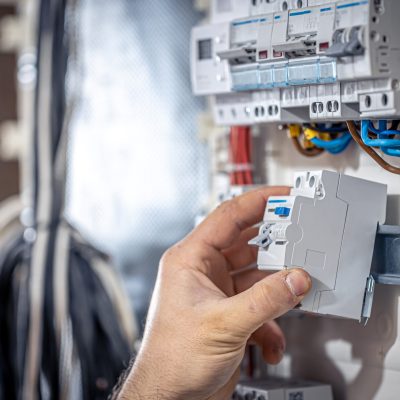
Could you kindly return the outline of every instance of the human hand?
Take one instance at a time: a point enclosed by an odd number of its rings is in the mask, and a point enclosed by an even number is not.
[[[247,245],[248,240],[257,235],[257,229],[252,226],[261,220],[269,195],[287,195],[288,188],[276,187],[248,193],[223,204],[186,238],[166,252],[161,261],[159,272],[149,312],[141,350],[118,398],[122,400],[144,399],[193,400],[217,399],[221,400],[230,398],[239,377],[239,368],[248,341],[252,340],[262,347],[264,359],[270,363],[278,363],[282,357],[285,347],[284,335],[273,320],[294,307],[302,300],[311,287],[311,281],[306,272],[300,269],[285,270],[268,276],[263,272],[256,270],[238,273],[242,268],[256,262],[257,249]]]

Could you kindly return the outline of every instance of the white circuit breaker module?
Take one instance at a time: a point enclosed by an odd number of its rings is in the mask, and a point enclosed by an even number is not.
[[[292,380],[276,378],[270,378],[267,380],[258,380],[240,383],[237,387],[232,397],[232,400],[287,400],[332,400],[332,390],[329,385],[312,382],[308,382],[299,380]]]
[[[360,1],[306,0],[212,0],[212,10],[209,23],[197,26],[192,30],[191,49],[191,66],[193,90],[195,94],[212,96],[215,122],[222,125],[234,125],[273,122],[302,123],[316,121],[374,118],[388,119],[400,114],[400,48],[397,41],[400,36],[400,0],[364,0]]]
[[[305,311],[367,321],[371,311],[374,282],[370,274],[374,246],[378,225],[385,223],[386,213],[387,189],[385,185],[329,171],[299,173],[295,175],[294,187],[289,196],[269,198],[259,236],[252,240],[250,244],[259,246],[258,265],[261,270],[278,270],[297,267],[303,268],[312,276],[313,284],[311,293],[303,300],[300,309]]]

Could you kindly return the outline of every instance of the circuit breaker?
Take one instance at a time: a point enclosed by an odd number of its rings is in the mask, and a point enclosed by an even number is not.
[[[319,0],[269,0],[213,0],[210,22],[193,28],[191,43],[191,65],[194,94],[211,96],[215,122],[221,125],[248,125],[270,122],[298,123],[366,118],[380,118],[389,119],[400,113],[400,49],[397,44],[400,31],[398,20],[400,13],[400,2],[396,0],[329,1]]]
[[[267,381],[263,380],[259,380],[244,382],[238,385],[232,397],[232,400],[245,400],[249,399],[260,400],[332,400],[332,388],[328,385],[314,382],[310,382],[299,380],[293,380],[273,378],[269,378]]]
[[[299,307],[305,311],[367,321],[370,315],[374,285],[373,279],[370,275],[374,246],[378,225],[385,223],[387,191],[386,185],[365,180],[330,171],[301,172],[295,175],[294,186],[289,196],[277,197],[270,197],[266,206],[264,220],[258,236],[249,243],[259,247],[258,258],[259,269],[277,271],[285,268],[302,267],[311,275],[313,282],[312,290]]]

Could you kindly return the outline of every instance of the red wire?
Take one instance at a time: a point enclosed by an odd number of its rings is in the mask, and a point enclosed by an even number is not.
[[[238,177],[237,172],[235,169],[235,167],[237,163],[237,149],[238,147],[236,135],[236,127],[231,127],[230,136],[230,159],[232,166],[232,171],[230,175],[231,184],[233,185],[237,185],[238,183]]]
[[[242,161],[244,166],[248,167],[249,161],[247,149],[247,136],[248,128],[246,127],[241,128],[242,134]],[[247,186],[249,184],[248,173],[248,169],[244,169],[243,171],[244,181]]]
[[[250,156],[250,152],[249,139],[250,130],[248,127],[243,129],[243,142],[244,162],[245,164],[249,165],[251,160]],[[246,180],[246,184],[250,185],[252,180],[251,176],[251,173],[249,169],[246,169],[245,172]]]
[[[242,157],[242,150],[243,146],[242,141],[241,127],[237,127],[235,128],[236,138],[236,145],[237,143],[236,152],[236,165],[240,168],[237,172],[237,184],[240,185],[244,185],[245,183],[245,178],[243,173],[240,169],[242,162],[243,162]]]
[[[252,161],[252,150],[251,131],[249,127],[242,127],[231,127],[230,136],[230,159],[233,169],[230,175],[230,180],[232,185],[249,185],[253,184],[253,179],[252,172],[247,169],[238,170],[237,166],[244,167],[250,165]]]
[[[233,152],[233,128],[232,126],[230,130],[229,141],[229,156],[230,162],[232,166],[234,165]],[[234,180],[235,181],[234,173],[232,170],[230,173],[230,181],[231,185],[233,185],[235,184]]]
[[[241,127],[236,127],[235,131],[236,131],[237,142],[236,161],[236,166],[240,167],[240,165],[242,162],[242,142]],[[237,173],[238,179],[238,183],[239,185],[243,185],[245,183],[244,178],[242,171],[241,171],[239,167]]]
[[[243,164],[250,165],[251,163],[251,132],[249,127],[243,127],[242,129],[241,127],[243,141],[242,144],[242,160]],[[250,186],[253,182],[251,170],[247,169],[243,171],[243,173],[245,177],[245,183]]]
[[[253,164],[252,143],[252,137],[251,128],[247,128],[247,140],[248,158],[248,162],[251,166]],[[248,175],[249,183],[251,186],[254,182],[253,178],[253,174],[251,170],[248,170]]]

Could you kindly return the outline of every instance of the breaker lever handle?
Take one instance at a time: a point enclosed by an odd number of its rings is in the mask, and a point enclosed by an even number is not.
[[[271,232],[270,227],[271,229],[271,224],[267,224],[262,226],[260,230],[260,234],[256,237],[252,239],[247,243],[252,246],[256,246],[262,248],[266,248],[274,241],[271,237]]]

